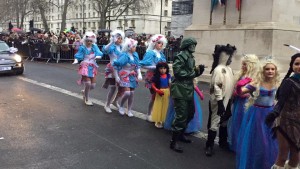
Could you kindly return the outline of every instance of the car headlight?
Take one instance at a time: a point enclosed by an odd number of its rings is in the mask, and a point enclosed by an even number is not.
[[[22,61],[22,57],[21,56],[16,54],[14,57],[16,61],[17,62],[21,62]]]

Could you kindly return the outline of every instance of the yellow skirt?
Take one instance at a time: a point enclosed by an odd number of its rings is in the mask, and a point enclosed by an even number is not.
[[[156,93],[155,100],[154,102],[151,117],[152,115],[152,121],[157,122],[163,122],[165,121],[168,108],[169,104],[170,90],[169,88],[165,89],[159,89],[162,90],[164,93],[163,97]]]

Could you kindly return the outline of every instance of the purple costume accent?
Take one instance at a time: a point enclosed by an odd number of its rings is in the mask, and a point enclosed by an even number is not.
[[[244,116],[240,131],[236,150],[237,154],[236,159],[237,169],[270,169],[274,163],[276,159],[278,152],[278,146],[277,141],[272,138],[272,133],[270,128],[266,126],[264,122],[266,117],[273,109],[274,100],[276,89],[268,90],[262,87],[260,89],[260,94],[255,101],[254,105],[250,106],[246,112]],[[247,87],[253,88],[253,86],[247,85]]]

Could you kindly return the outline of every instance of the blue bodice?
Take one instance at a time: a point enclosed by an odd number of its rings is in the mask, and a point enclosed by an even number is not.
[[[274,105],[274,101],[276,93],[276,89],[274,88],[270,90],[265,89],[264,87],[260,87],[260,93],[256,100],[255,101],[254,105],[267,106],[272,106]]]
[[[159,62],[166,62],[166,59],[164,54],[162,53],[164,52],[160,52],[160,57],[158,58],[153,50],[149,51],[147,51],[144,56],[143,58],[144,59],[140,61],[140,65],[143,66],[148,66],[155,65]]]

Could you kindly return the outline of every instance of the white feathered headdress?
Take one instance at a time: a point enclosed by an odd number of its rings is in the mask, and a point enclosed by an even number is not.
[[[83,44],[86,45],[86,40],[92,40],[94,44],[95,43],[97,42],[96,35],[92,32],[86,32],[82,39]]]
[[[123,44],[122,52],[128,52],[132,47],[136,47],[138,42],[135,40],[130,38],[126,38],[124,43]]]
[[[116,30],[112,32],[111,35],[114,39],[115,38],[122,37],[123,41],[125,39],[125,35],[123,31],[119,30]]]
[[[161,49],[164,49],[167,45],[167,40],[164,35],[159,34],[155,34],[157,35],[152,36],[150,40],[150,42],[148,46],[147,51],[152,50],[154,49],[155,45],[157,42],[162,42],[163,44],[163,48]]]

